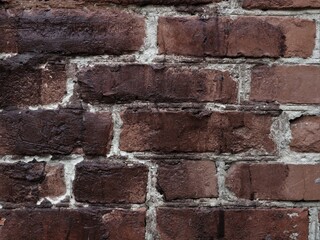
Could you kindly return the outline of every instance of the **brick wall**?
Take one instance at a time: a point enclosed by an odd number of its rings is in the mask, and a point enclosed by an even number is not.
[[[319,240],[320,178],[320,0],[57,0],[0,0],[0,224],[0,240],[109,239],[113,240],[170,239],[281,240]]]

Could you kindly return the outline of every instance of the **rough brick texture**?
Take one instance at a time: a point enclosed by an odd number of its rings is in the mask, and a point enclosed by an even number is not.
[[[320,0],[0,0],[0,240],[147,240],[319,240],[320,166],[320,95],[319,34]]]
[[[12,203],[36,203],[42,197],[56,197],[64,194],[66,190],[64,179],[64,170],[62,165],[50,165],[43,162],[35,162],[25,163],[20,162],[16,163],[12,163],[0,164],[0,176],[1,180],[0,185],[0,201]]]
[[[96,163],[85,162],[77,165],[76,168],[76,172],[74,184],[74,192],[76,200],[80,202],[101,203],[141,203],[145,202],[148,172],[147,168],[143,166],[127,166],[126,164]]]
[[[236,103],[237,97],[237,84],[230,76],[227,72],[205,69],[194,69],[184,68],[141,65],[108,66],[101,65],[81,71],[78,77],[79,90],[80,98],[89,103],[102,103],[131,102],[135,100],[143,100],[157,102],[209,102]]]
[[[117,240],[126,239],[134,240],[143,239],[145,230],[144,224],[145,218],[145,210],[141,209],[133,211],[116,209],[97,210],[91,209],[41,209],[37,210],[31,209],[23,209],[21,210],[0,210],[0,216],[3,222],[0,231],[0,239],[4,240],[27,239],[25,240],[38,239],[113,239]]]
[[[230,210],[211,208],[200,208],[196,209],[188,208],[167,208],[163,207],[158,209],[157,214],[158,231],[161,239],[167,240],[172,239],[215,239],[234,240],[232,239],[243,240],[270,239],[290,239],[290,236],[298,234],[299,239],[307,239],[308,233],[308,211],[304,209],[236,209]]]
[[[268,115],[262,115],[251,113],[231,112],[225,113],[201,111],[199,112],[161,112],[131,111],[122,112],[123,126],[120,142],[120,149],[127,151],[144,151],[167,152],[206,152],[229,153],[237,153],[252,150],[258,150],[265,152],[273,153],[275,149],[274,143],[270,137],[270,129],[272,121],[272,116]]]
[[[291,18],[261,17],[239,17],[234,20],[224,17],[203,20],[196,18],[181,18],[164,17],[159,19],[158,36],[159,51],[163,54],[172,54],[202,57],[206,56],[219,57],[238,57],[242,56],[251,57],[309,57],[314,49],[316,29],[315,23],[311,21]]]
[[[74,10],[66,9],[55,9],[51,10],[39,10],[7,12],[0,10],[0,32],[2,37],[0,41],[0,51],[5,52],[14,52],[21,53],[30,52],[51,53],[74,54],[87,54],[91,55],[96,54],[120,54],[139,50],[142,45],[145,34],[144,25],[144,20],[139,16],[117,10],[95,11]]]
[[[214,162],[210,161],[176,161],[172,162],[165,162],[161,163],[158,172],[158,184],[159,192],[162,192],[166,200],[171,201],[171,200],[184,199],[191,198],[189,199],[204,198],[212,198],[218,196],[217,185],[216,168]]]
[[[309,201],[320,200],[320,196],[319,192],[320,186],[318,182],[320,175],[319,173],[320,169],[320,165],[304,165],[282,164],[260,164],[238,163],[233,165],[229,170],[226,182],[227,187],[239,198],[254,199],[277,200],[300,201]]]
[[[0,155],[10,154],[21,155],[66,154],[71,154],[77,148],[83,147],[86,152],[90,155],[105,155],[109,149],[112,136],[112,128],[111,115],[107,113],[94,114],[90,113],[84,113],[80,110],[63,109],[54,111],[53,110],[23,111],[7,111],[0,113]],[[92,135],[96,137],[94,139]]]
[[[273,1],[267,0],[244,0],[243,3],[243,7],[246,8],[250,9],[254,8],[265,9],[300,9],[311,8],[320,8],[320,2],[317,0],[271,0]]]
[[[5,107],[16,106],[41,105],[56,103],[61,102],[66,90],[66,81],[67,79],[64,59],[60,59],[40,57],[31,57],[22,55],[18,55],[4,60],[0,60],[0,93],[1,91],[0,100],[0,107],[5,108]]]
[[[274,66],[270,67],[266,66],[261,66],[255,67],[252,71],[251,93],[250,100],[255,101],[264,101],[268,102],[275,101],[284,104],[288,103],[301,104],[320,104],[320,97],[319,93],[320,89],[320,67],[316,66],[286,66],[282,65],[280,66]]]
[[[291,127],[292,139],[290,145],[292,150],[299,152],[315,152],[319,153],[320,151],[320,117],[318,116],[304,116],[302,117],[291,121]]]

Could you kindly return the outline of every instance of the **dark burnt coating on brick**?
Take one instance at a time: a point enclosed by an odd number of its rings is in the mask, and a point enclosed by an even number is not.
[[[142,110],[141,111],[127,110],[121,114],[123,122],[123,126],[120,138],[120,149],[127,151],[149,151],[169,153],[172,152],[205,152],[228,153],[237,153],[255,150],[271,153],[275,153],[275,144],[270,137],[270,130],[272,122],[272,116],[267,114],[262,115],[246,112],[228,112],[224,113],[214,112],[202,112],[195,114],[191,112],[154,112]]]
[[[112,125],[111,116],[107,117],[103,114],[97,114],[94,122],[93,115],[85,117],[82,110],[62,109],[60,110],[41,110],[33,111],[23,110],[7,111],[0,113],[0,154],[28,155],[59,154],[65,155],[70,154],[77,148],[83,147],[89,155],[103,155],[109,150],[112,137]],[[91,134],[93,134],[97,137],[93,139]],[[101,121],[101,117],[106,121]]]
[[[120,164],[96,162],[83,162],[76,165],[76,174],[73,187],[74,191],[75,199],[80,202],[97,203],[143,203],[145,200],[148,175],[148,171],[146,167],[141,165],[128,166],[125,164]]]
[[[133,64],[135,65],[111,66],[107,66],[99,65],[91,68],[83,69],[78,75],[78,91],[81,99],[92,104],[99,103],[131,102],[137,100],[142,100],[156,102],[205,102],[236,103],[237,99],[237,83],[230,77],[229,73],[215,70],[203,69],[194,69],[174,67],[163,67]]]
[[[167,201],[182,199],[212,198],[218,196],[217,184],[216,171],[215,163],[211,161],[198,161],[183,160],[179,161],[175,161],[159,162],[157,186],[160,193],[161,192]]]
[[[266,10],[271,9],[295,9],[316,8],[320,8],[320,2],[317,0],[244,0],[242,5],[244,8],[251,9],[257,8]]]
[[[41,53],[78,54],[92,55],[101,54],[112,54],[117,55],[132,52],[139,50],[143,43],[145,34],[143,18],[135,14],[131,14],[118,10],[94,10],[96,11],[69,9],[58,9],[42,10],[20,11],[19,10],[7,12],[0,10],[0,31],[2,38],[0,48],[1,52],[15,52],[19,53],[32,52]]]
[[[157,229],[162,240],[179,239],[214,239],[235,240],[278,239],[289,239],[291,234],[298,233],[301,239],[306,239],[308,235],[308,209],[231,209],[209,208],[177,208],[161,207],[157,209]],[[292,213],[297,217],[290,218]]]
[[[40,56],[18,55],[0,61],[0,93],[1,91],[0,100],[0,107],[4,108],[12,106],[18,106],[43,105],[61,102],[66,90],[66,81],[67,79],[65,67],[65,59],[60,57],[52,56]]]
[[[36,203],[42,197],[48,196],[52,197],[61,195],[65,193],[65,186],[63,178],[63,165],[51,166],[44,162],[35,162],[25,163],[21,162],[9,164],[4,163],[0,164],[0,176],[1,180],[0,185],[0,201],[5,202],[18,204],[29,203]]]
[[[29,209],[7,210],[0,210],[0,218],[5,220],[4,224],[0,229],[0,240],[10,240],[23,239],[27,240],[42,239],[95,239],[100,240],[113,239],[117,240],[124,239],[130,239],[134,240],[143,239],[145,228],[144,224],[145,218],[145,212],[143,209],[135,211],[112,209],[64,209]],[[130,231],[132,235],[127,235]]]

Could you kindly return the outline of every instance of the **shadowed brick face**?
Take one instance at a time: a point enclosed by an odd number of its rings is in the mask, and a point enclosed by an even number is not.
[[[320,0],[0,0],[0,240],[270,240],[319,240],[320,168],[320,93],[319,34]]]

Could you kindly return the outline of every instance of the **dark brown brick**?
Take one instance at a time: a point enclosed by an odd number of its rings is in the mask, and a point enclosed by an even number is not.
[[[27,240],[54,239],[102,239],[108,239],[121,240],[119,239],[138,240],[143,239],[145,226],[145,212],[143,209],[135,211],[115,209],[99,210],[85,209],[31,209],[9,210],[0,210],[0,217],[3,221],[3,224],[0,228],[0,240],[10,240],[23,239]],[[130,231],[131,235],[127,235]]]
[[[131,166],[124,164],[107,163],[97,162],[83,162],[76,165],[76,174],[73,187],[76,200],[80,202],[99,203],[143,203],[145,200],[148,175],[148,171],[146,167],[141,165],[135,165]]]
[[[267,0],[244,0],[243,5],[241,5],[245,8],[251,9],[255,8],[268,10],[266,9],[295,9],[316,8],[320,8],[320,2],[317,0],[271,0],[273,1]]]
[[[314,21],[285,17],[239,17],[233,20],[226,17],[212,18],[204,20],[194,17],[163,17],[159,18],[158,35],[159,52],[162,54],[173,54],[202,57],[206,56],[217,57],[238,57],[242,56],[251,57],[302,57],[306,58],[311,56],[315,45],[316,27]]]
[[[301,65],[297,66],[288,66],[282,65],[280,66],[274,66],[270,67],[266,66],[260,66],[253,68],[252,73],[251,89],[250,100],[255,101],[273,102],[274,101],[285,104],[285,103],[304,104],[320,104],[320,67],[314,66],[305,66]]]
[[[64,181],[64,174],[63,165],[49,165],[44,162],[35,162],[25,163],[21,162],[9,164],[10,163],[4,163],[0,164],[0,201],[4,202],[21,204],[19,203],[36,203],[42,197],[55,197],[65,194],[66,188]]]
[[[194,199],[199,198],[210,198],[218,196],[217,183],[216,170],[215,163],[211,161],[186,161],[182,160],[182,161],[165,162],[161,162],[158,171],[158,186],[159,190],[164,196],[167,201],[190,198]]]
[[[133,52],[139,50],[143,43],[145,34],[143,18],[137,15],[114,9],[89,11],[90,10],[59,9],[41,10],[14,11],[7,12],[3,10],[0,11],[0,32],[1,36],[0,45],[0,51],[5,52],[16,52],[21,53],[30,52],[34,52],[72,54],[86,54],[90,55],[101,54],[114,54],[118,55],[124,53]]]
[[[78,76],[78,80],[80,97],[86,102],[93,103],[103,103],[130,102],[136,100],[143,100],[157,102],[181,102],[185,101],[200,102],[236,103],[237,99],[237,84],[230,76],[228,72],[223,72],[215,70],[203,69],[193,69],[177,67],[162,67],[143,65],[135,65],[113,66],[98,65],[94,67],[82,70]]]
[[[3,108],[11,106],[18,106],[39,105],[57,103],[61,101],[66,91],[66,80],[67,80],[65,68],[65,63],[63,59],[54,58],[34,57],[20,55],[12,57],[0,61],[0,107]]]
[[[272,200],[299,201],[309,201],[320,200],[320,193],[319,195],[320,186],[317,182],[320,177],[320,165],[304,165],[282,164],[269,164],[265,163],[259,164],[251,163],[236,163],[229,169],[226,181],[227,187],[239,198],[253,199]]]
[[[110,113],[106,112],[94,113],[90,113],[86,112],[84,115],[84,124],[85,128],[84,133],[83,146],[84,152],[88,155],[106,155],[110,149],[113,136],[113,128],[112,117]]]
[[[229,153],[238,153],[253,150],[272,153],[275,151],[275,145],[269,136],[272,119],[271,115],[262,115],[246,112],[230,112],[224,113],[203,111],[194,113],[190,112],[169,112],[133,111],[129,110],[121,114],[123,125],[120,140],[120,149],[131,152],[136,151],[175,152],[206,152]]]
[[[246,240],[269,239],[290,239],[291,236],[298,236],[298,239],[308,239],[308,211],[305,209],[229,209],[229,210],[213,208],[168,208],[162,207],[157,209],[157,226],[161,240],[169,240],[174,239],[178,240],[189,239],[203,239]]]
[[[194,5],[208,3],[216,2],[220,2],[222,0],[85,0],[85,2],[98,4],[111,3],[125,5],[133,4],[142,5],[150,5],[148,4],[155,5],[179,5],[183,4]]]
[[[56,154],[69,154],[78,148],[84,147],[85,152],[89,155],[104,155],[106,151],[109,151],[112,138],[112,123],[110,113],[108,118],[107,113],[103,114],[85,114],[85,118],[82,110],[60,109],[62,110],[44,110],[30,111],[26,110],[20,111],[5,111],[0,114],[0,155],[4,155],[8,154],[15,155],[33,155]],[[94,134],[95,138],[92,137]]]
[[[300,152],[320,152],[320,117],[318,116],[304,116],[299,118],[292,121],[291,122],[291,127],[292,139],[290,145],[290,146],[293,151]]]

